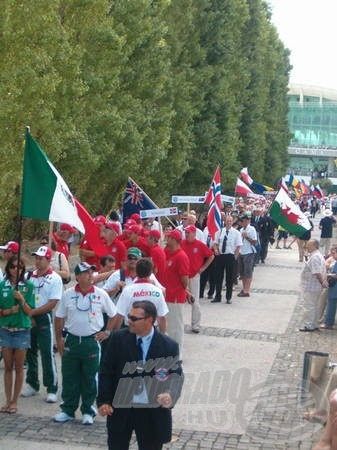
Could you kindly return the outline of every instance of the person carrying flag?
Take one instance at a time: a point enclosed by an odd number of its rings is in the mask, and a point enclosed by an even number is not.
[[[53,349],[52,311],[63,296],[63,285],[61,277],[51,269],[50,263],[52,256],[52,250],[45,246],[41,246],[38,250],[32,253],[35,258],[36,270],[34,270],[30,278],[35,288],[35,308],[32,312],[31,346],[27,352],[27,359],[28,367],[26,375],[26,385],[21,394],[24,397],[28,397],[38,394],[40,386],[38,375],[38,363],[37,358],[39,349],[41,354],[43,377],[43,383],[47,390],[46,403],[55,403],[57,400],[57,375],[55,359]]]

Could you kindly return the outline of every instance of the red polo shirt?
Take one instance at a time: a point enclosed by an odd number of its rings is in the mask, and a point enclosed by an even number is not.
[[[197,274],[204,263],[205,259],[206,259],[213,255],[213,252],[200,240],[196,239],[192,242],[190,242],[185,239],[181,243],[181,248],[184,250],[188,257],[190,265],[189,278],[193,278]]]
[[[121,263],[126,261],[127,257],[127,250],[123,242],[116,239],[110,244],[111,245],[105,244],[106,250],[106,255],[111,255],[115,258],[116,270],[121,268]]]
[[[181,276],[188,276],[189,272],[189,261],[187,256],[185,252],[180,248],[172,253],[166,246],[165,250],[166,256],[166,268],[164,278],[164,286],[166,289],[166,301],[170,303],[186,303],[186,291],[181,281]]]
[[[145,238],[138,236],[138,239],[136,243],[135,243],[130,240],[123,241],[125,242],[124,243],[127,248],[128,249],[132,247],[135,247],[139,249],[145,257],[150,256],[151,251],[150,248],[146,242]]]
[[[156,277],[161,284],[164,285],[165,279],[166,259],[166,255],[164,250],[159,244],[155,244],[151,249],[151,254],[150,254],[153,264],[154,268],[158,269],[157,270]]]
[[[70,253],[69,249],[68,242],[60,239],[56,233],[53,234],[53,239],[55,240],[56,246],[56,251],[60,252],[64,254],[67,260],[69,259],[69,255]]]

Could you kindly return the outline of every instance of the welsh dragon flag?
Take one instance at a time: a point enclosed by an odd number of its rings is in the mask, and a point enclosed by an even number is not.
[[[311,225],[308,219],[302,212],[298,206],[293,202],[283,188],[281,188],[275,198],[271,206],[269,213],[273,220],[279,225],[280,225],[290,233],[300,238],[306,231],[311,229]]]
[[[21,210],[21,216],[41,220],[60,222],[69,224],[75,227],[84,234],[84,226],[78,215],[73,196],[64,180],[49,160],[45,153],[34,140],[31,136],[28,128],[26,129],[22,187]]]

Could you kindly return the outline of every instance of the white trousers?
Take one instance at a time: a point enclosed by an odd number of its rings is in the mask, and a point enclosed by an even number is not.
[[[184,303],[171,303],[167,302],[167,304],[169,311],[167,318],[167,334],[179,344],[180,355],[182,355],[182,350],[184,335],[184,321],[183,317]]]
[[[304,301],[304,326],[309,329],[314,329],[319,328],[320,308],[320,299],[321,291],[315,292],[311,291],[307,291],[303,293]]]
[[[200,279],[200,274],[196,274],[193,278],[189,278],[189,289],[193,296],[195,300],[195,302],[191,305],[192,309],[191,316],[191,323],[192,329],[196,330],[200,330],[201,314],[200,303],[199,299]]]

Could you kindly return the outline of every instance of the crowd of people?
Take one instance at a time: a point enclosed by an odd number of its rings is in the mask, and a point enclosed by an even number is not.
[[[74,270],[74,284],[67,288],[72,276],[69,266],[70,246],[77,229],[62,223],[52,236],[43,236],[38,249],[31,254],[35,259],[35,270],[27,271],[17,242],[11,241],[3,246],[5,266],[0,285],[0,343],[5,366],[4,378],[6,401],[0,412],[12,414],[17,412],[19,395],[29,397],[41,392],[38,359],[40,353],[42,368],[42,383],[46,390],[46,403],[58,402],[58,377],[55,360],[55,350],[61,357],[62,383],[60,412],[54,418],[55,422],[63,423],[73,420],[79,406],[83,425],[93,425],[96,413],[95,400],[100,414],[108,417],[109,449],[127,449],[132,430],[136,431],[139,448],[160,449],[171,435],[170,413],[180,394],[183,378],[181,363],[184,334],[184,304],[189,303],[191,307],[191,331],[199,334],[202,324],[201,300],[206,296],[210,303],[232,303],[235,289],[238,298],[250,297],[255,265],[265,263],[270,245],[287,250],[297,241],[300,262],[305,262],[301,277],[306,311],[300,331],[311,332],[321,328],[330,329],[334,326],[337,301],[337,247],[331,246],[333,229],[336,222],[330,209],[323,209],[319,226],[321,233],[320,241],[311,239],[311,229],[288,245],[288,232],[275,224],[269,214],[270,201],[239,198],[235,204],[225,204],[221,213],[222,227],[212,237],[205,221],[193,211],[181,212],[172,221],[142,220],[138,213],[123,221],[115,214],[109,218],[99,215],[94,218],[99,238],[97,249],[85,234],[79,245],[79,261]],[[309,220],[316,214],[319,205],[316,199],[304,198],[298,204]],[[175,364],[145,369],[149,357],[174,360]],[[118,384],[122,380],[132,384],[130,397],[121,399]],[[157,378],[159,372],[169,382],[156,387],[146,385],[145,379]],[[136,361],[135,371],[125,374],[122,367]],[[154,400],[158,408],[150,412],[148,407]],[[146,424],[145,430],[138,427],[140,417]],[[25,383],[23,388],[25,362],[27,367]],[[97,389],[96,379],[98,374],[100,382]],[[157,430],[153,435],[148,430]]]

